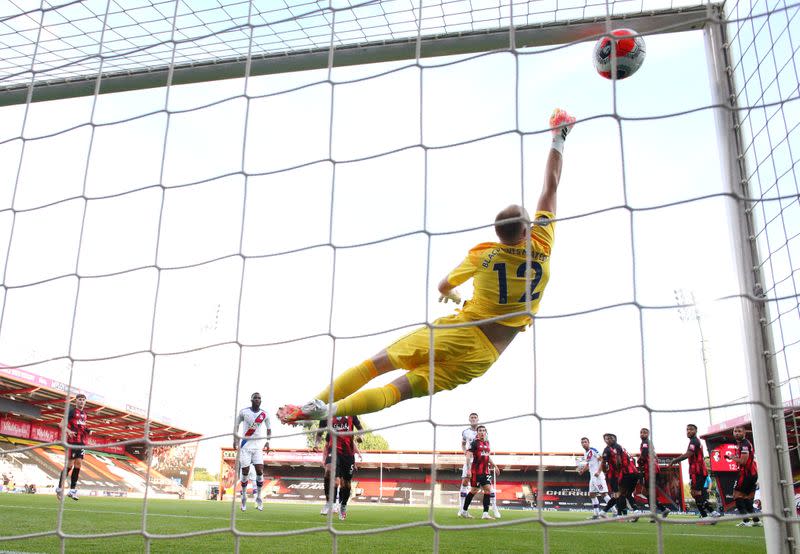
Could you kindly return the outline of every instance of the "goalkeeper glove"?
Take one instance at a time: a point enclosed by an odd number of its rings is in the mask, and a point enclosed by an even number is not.
[[[446,302],[451,301],[460,306],[462,300],[460,295],[455,288],[446,294],[440,295],[439,302],[448,303]]]
[[[576,119],[560,108],[556,108],[550,118],[549,123],[553,137],[551,147],[563,155],[564,142],[575,123]]]

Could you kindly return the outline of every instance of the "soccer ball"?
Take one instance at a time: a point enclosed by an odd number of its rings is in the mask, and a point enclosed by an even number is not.
[[[610,32],[613,37],[605,36],[598,40],[594,48],[593,57],[594,66],[599,74],[608,79],[612,79],[612,50],[616,49],[616,80],[624,79],[634,74],[641,66],[645,58],[645,44],[643,38],[630,29],[617,29]]]

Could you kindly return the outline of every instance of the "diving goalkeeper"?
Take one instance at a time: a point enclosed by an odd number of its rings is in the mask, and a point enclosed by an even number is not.
[[[533,222],[523,206],[511,205],[497,213],[495,229],[499,242],[481,243],[471,249],[464,260],[439,283],[440,301],[461,304],[461,296],[455,287],[473,278],[474,294],[457,313],[434,320],[435,328],[422,327],[405,336],[373,357],[345,371],[334,380],[332,392],[329,386],[304,406],[284,405],[275,414],[283,423],[292,424],[302,421],[323,419],[329,416],[350,416],[376,412],[408,399],[454,388],[484,374],[518,334],[531,324],[548,281],[551,251],[553,243],[557,188],[561,177],[564,142],[576,119],[562,110],[556,108],[549,121],[553,136],[546,164],[543,186]],[[386,386],[361,390],[372,378],[402,368],[405,373]],[[430,335],[433,331],[433,384],[430,383]],[[461,327],[437,327],[472,323]]]

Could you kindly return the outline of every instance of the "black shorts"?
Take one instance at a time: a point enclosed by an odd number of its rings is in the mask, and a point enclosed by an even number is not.
[[[706,475],[690,475],[690,486],[691,490],[702,491],[708,489],[707,483],[707,479],[708,479]]]
[[[746,496],[748,496],[753,493],[756,489],[757,482],[758,478],[758,474],[752,475],[747,475],[743,476],[740,474],[737,479],[734,485],[734,490]]]
[[[639,479],[639,473],[630,473],[622,475],[619,481],[619,491],[628,494],[633,492]]]
[[[479,488],[487,485],[491,485],[491,480],[489,474],[477,474],[473,473],[470,478],[470,483],[471,487],[475,488]]]
[[[68,446],[69,456],[69,460],[79,459],[83,459],[85,456],[85,449],[80,445]]]
[[[607,484],[610,492],[617,493],[619,489],[619,482],[617,478],[615,477],[610,477],[608,478],[607,479]]]
[[[355,470],[355,460],[354,456],[349,456],[341,454],[337,454],[336,473],[336,477],[341,478],[347,481],[351,481]]]

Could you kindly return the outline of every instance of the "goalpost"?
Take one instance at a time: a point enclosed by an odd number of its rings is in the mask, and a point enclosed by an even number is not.
[[[219,389],[238,405],[242,389],[262,366],[309,350],[294,343],[319,340],[329,379],[348,339],[368,337],[431,321],[429,299],[424,302],[424,317],[404,311],[400,320],[375,319],[372,328],[341,320],[342,301],[359,297],[355,285],[336,281],[378,255],[362,252],[383,244],[393,255],[424,251],[425,260],[412,265],[426,280],[413,294],[427,297],[441,269],[432,260],[451,235],[491,231],[490,212],[439,223],[452,198],[436,189],[445,171],[459,164],[436,157],[456,148],[467,166],[472,145],[515,152],[502,167],[482,176],[516,182],[502,191],[529,206],[535,203],[537,158],[530,145],[550,132],[543,123],[528,124],[528,104],[518,96],[528,80],[524,62],[535,56],[569,57],[567,48],[590,44],[614,27],[631,27],[647,39],[693,31],[703,33],[710,84],[710,104],[650,117],[626,116],[623,83],[597,81],[597,89],[609,90],[609,111],[578,115],[577,132],[607,118],[620,136],[596,139],[621,159],[622,198],[570,213],[559,229],[617,210],[629,215],[632,295],[570,310],[553,308],[530,338],[535,347],[551,332],[545,324],[633,308],[635,342],[641,345],[642,402],[649,419],[672,411],[650,402],[645,314],[681,308],[680,304],[636,295],[646,257],[635,249],[634,218],[647,212],[721,197],[732,229],[724,238],[737,268],[738,289],[719,300],[736,302],[744,327],[741,351],[750,393],[744,401],[705,402],[696,412],[732,406],[750,411],[759,466],[768,553],[798,549],[792,465],[799,457],[787,438],[783,409],[795,406],[800,352],[800,192],[796,178],[800,109],[795,5],[678,3],[552,3],[517,0],[284,1],[230,0],[213,7],[187,0],[156,0],[122,9],[114,1],[86,1],[0,11],[0,178],[0,259],[3,269],[0,315],[0,362],[21,367],[57,368],[86,377],[104,367],[135,368],[150,408],[199,370],[235,366]],[[638,183],[628,182],[633,144],[623,140],[623,125],[681,117],[705,110],[714,114],[725,191],[642,203],[630,198]],[[425,87],[460,62],[482,60],[502,66],[510,53],[513,94],[483,102],[514,102],[513,115],[453,112],[445,123],[422,116],[427,106],[446,106]],[[369,134],[376,130],[361,122],[358,147],[340,113],[360,108],[347,87],[375,85],[388,101],[380,112],[404,116],[403,103],[419,110],[418,126],[393,142]],[[538,451],[545,451],[542,424],[571,419],[542,410],[540,383],[549,380],[533,353],[533,407],[507,417],[535,417],[540,433]],[[360,66],[388,62],[380,77],[411,75],[416,95],[395,96]],[[319,298],[290,302],[279,295],[255,292],[268,276],[287,289],[294,284],[319,292]],[[405,208],[404,195],[417,199],[420,213],[377,216],[347,202]],[[317,251],[328,257],[318,276],[281,275],[282,268],[318,268]],[[193,128],[193,118],[216,111],[210,146],[204,142],[209,128]],[[363,185],[380,177],[403,193],[378,193]],[[361,218],[377,232],[363,236],[340,223]],[[209,304],[187,284],[194,281],[221,294]],[[537,75],[542,85],[523,89],[546,102],[549,75]],[[269,154],[281,146],[310,151],[275,161]],[[185,87],[218,81],[198,102]],[[478,132],[461,134],[457,116],[473,117]],[[434,520],[432,503],[429,524],[437,550],[443,525]],[[109,107],[106,94],[141,92]],[[303,107],[294,126],[283,124],[286,110]],[[421,419],[437,428],[433,398]],[[488,82],[502,72],[489,67],[478,78]],[[243,536],[232,516],[231,527],[214,531]],[[283,74],[286,83],[259,82],[259,78]],[[146,544],[159,539],[141,523]],[[289,310],[295,308],[310,320],[301,325]],[[325,107],[314,94],[322,88],[330,98]],[[296,221],[323,222],[301,232]],[[215,148],[227,162],[212,166]],[[60,518],[55,534],[66,544]],[[163,444],[142,436],[149,448]],[[336,547],[339,533],[328,523]],[[580,72],[593,71],[587,58]],[[270,134],[270,124],[286,135]]]

